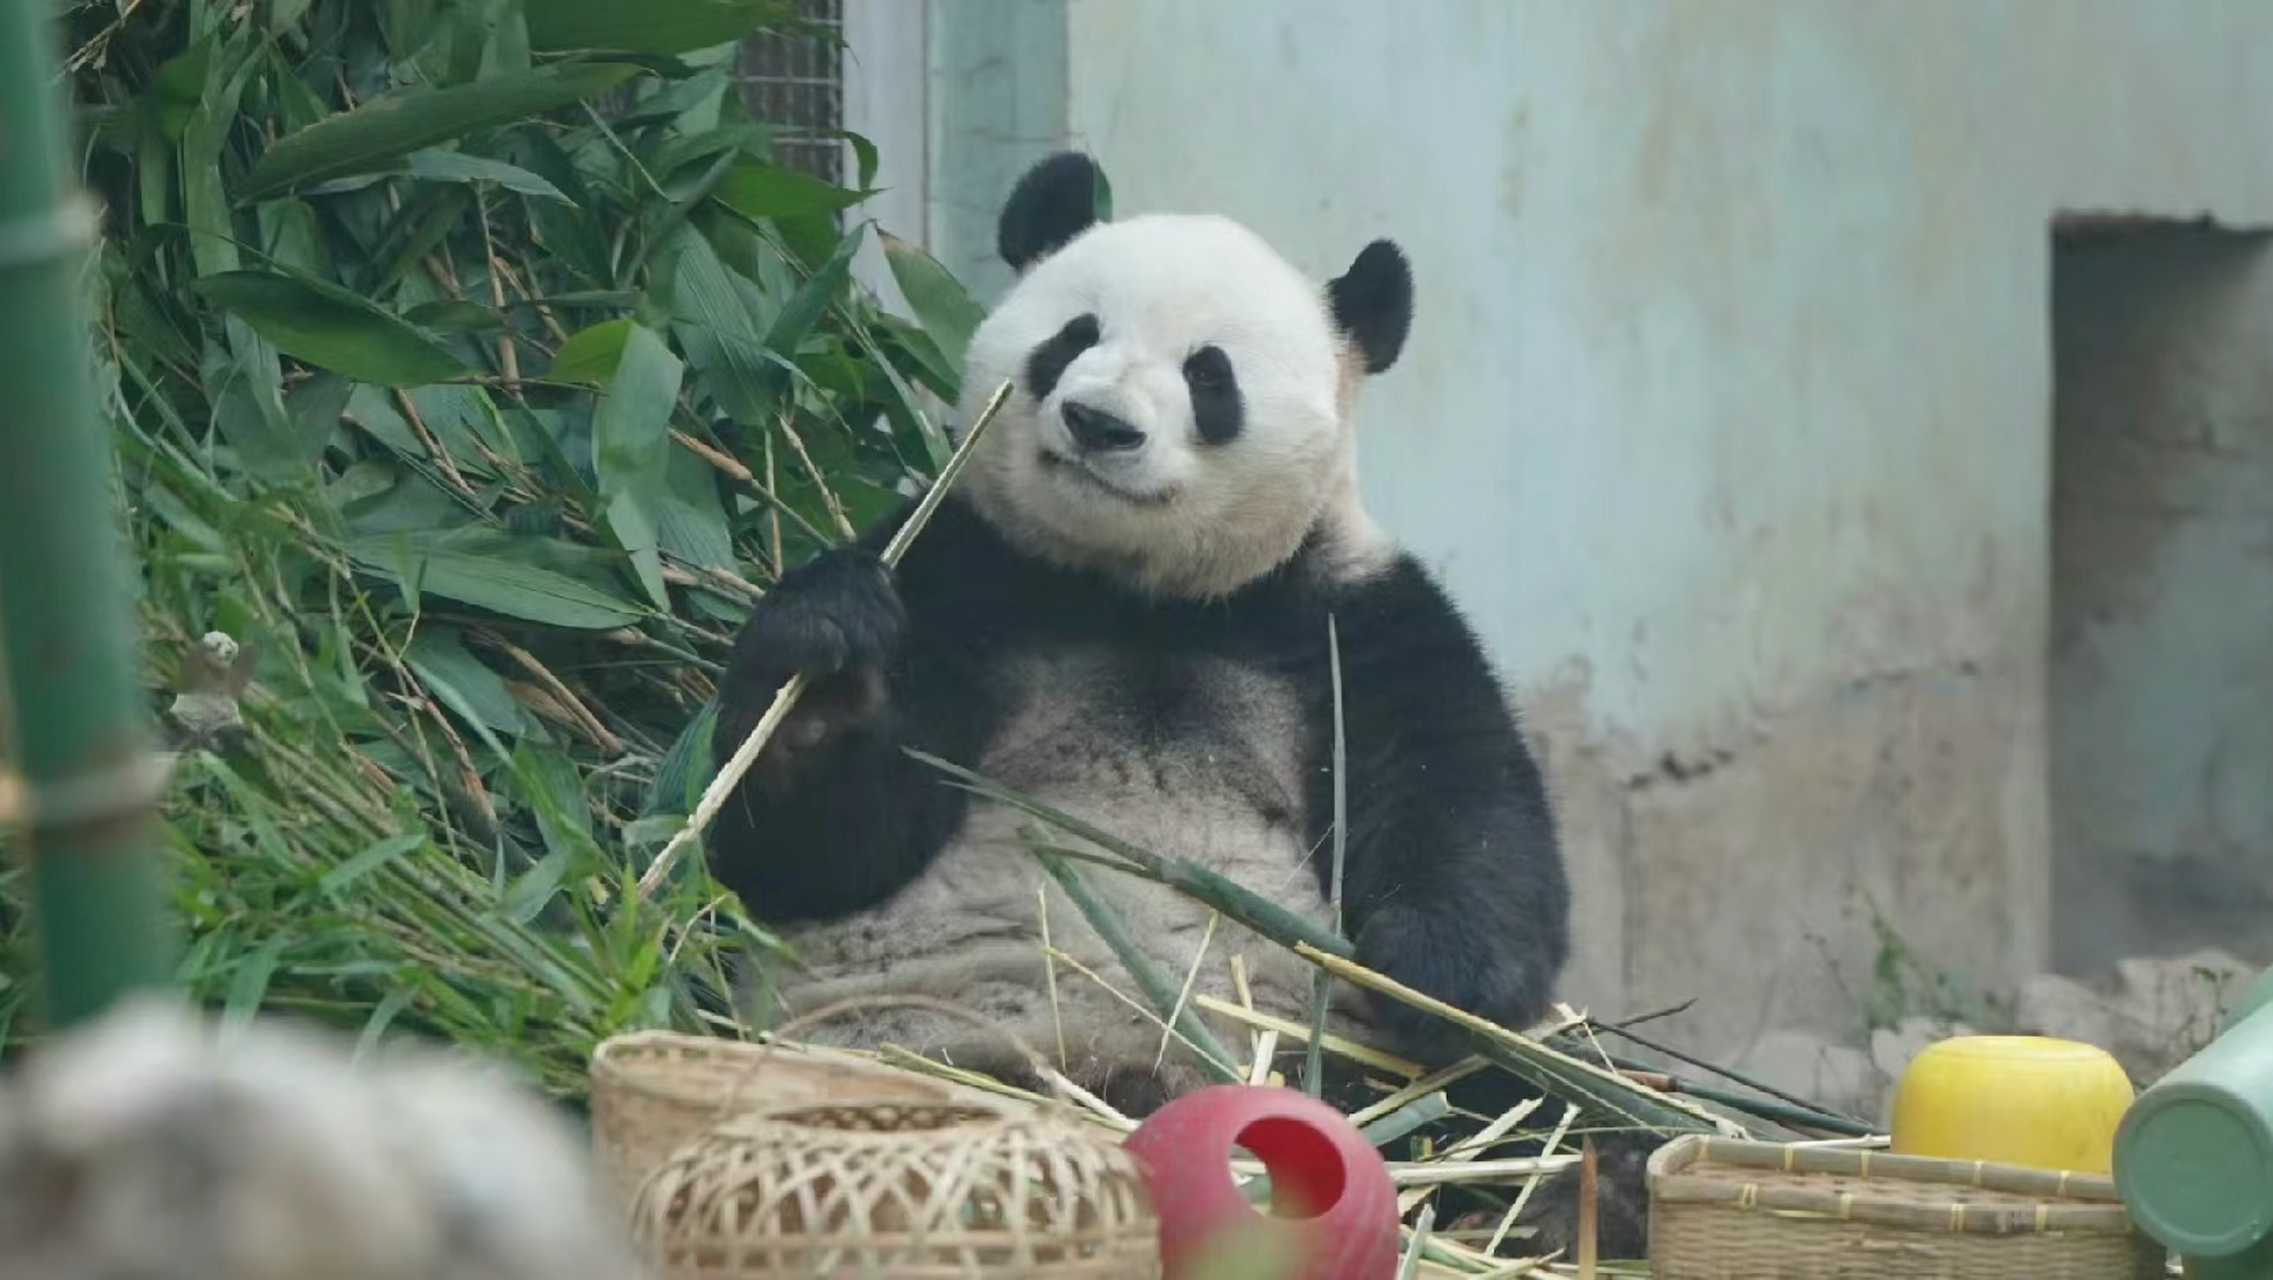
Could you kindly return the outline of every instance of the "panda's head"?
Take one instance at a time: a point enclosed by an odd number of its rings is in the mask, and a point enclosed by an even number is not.
[[[974,454],[964,483],[969,500],[1019,547],[1058,563],[1098,569],[1153,595],[1205,598],[1228,593],[1283,564],[1316,529],[1339,563],[1355,570],[1379,540],[1356,500],[1351,410],[1358,384],[1395,363],[1411,319],[1412,284],[1405,256],[1386,239],[1368,244],[1344,273],[1324,285],[1307,278],[1254,233],[1220,215],[1154,214],[1101,222],[1102,173],[1087,156],[1062,152],[1038,163],[1019,180],[1000,215],[997,249],[1018,274],[1012,288],[974,334],[966,359],[966,417],[1010,379],[1015,390]]]

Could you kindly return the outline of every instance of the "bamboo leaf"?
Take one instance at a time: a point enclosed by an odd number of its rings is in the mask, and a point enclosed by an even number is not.
[[[560,889],[574,858],[566,851],[556,849],[548,853],[509,885],[502,897],[500,905],[503,916],[517,925],[526,925],[534,921]]]
[[[670,451],[669,420],[675,406],[684,367],[658,334],[643,325],[631,324],[624,332],[619,355],[595,414],[593,426],[594,469],[611,532],[632,561],[644,590],[659,608],[669,610],[669,599],[662,578],[655,523],[651,516],[667,496],[667,467]]]
[[[654,329],[631,322],[623,333],[623,340],[593,422],[593,470],[600,475],[600,494],[636,487],[662,489],[665,457],[671,457],[671,410],[680,396],[680,377],[685,369]]]
[[[293,432],[281,399],[281,377],[272,351],[241,323],[233,320],[223,327],[231,341],[210,347],[203,377],[212,394],[212,422],[234,449],[246,474],[286,488],[305,482],[310,476],[307,453]]]
[[[405,312],[402,318],[415,326],[438,333],[463,333],[496,331],[505,327],[505,320],[495,311],[461,299],[440,299],[419,304]]]
[[[591,811],[583,780],[573,760],[556,747],[527,742],[516,751],[516,771],[528,793],[549,849],[556,853],[580,856],[595,851]]]
[[[267,993],[284,951],[291,941],[290,935],[279,934],[266,942],[241,962],[230,985],[223,1013],[224,1022],[241,1024],[254,1017]]]
[[[634,5],[615,0],[528,0],[525,7],[530,47],[536,51],[611,50],[657,54],[681,54],[738,41],[764,25],[794,18],[795,9],[779,0],[642,0]]]
[[[658,532],[645,500],[635,492],[622,490],[606,501],[605,516],[609,532],[618,547],[626,553],[641,589],[658,609],[669,611],[671,601],[662,575]]]
[[[373,1008],[372,1012],[358,1036],[356,1054],[360,1058],[379,1046],[386,1032],[394,1022],[420,995],[420,985],[413,982],[391,987]]]
[[[212,304],[242,317],[257,333],[287,355],[363,382],[395,387],[418,386],[468,374],[467,366],[432,337],[347,290],[307,277],[264,271],[232,271],[199,280],[194,287]]]
[[[612,375],[622,357],[625,345],[636,322],[627,317],[590,326],[570,336],[556,352],[547,376],[555,381],[605,383]]]
[[[545,131],[517,130],[512,134],[514,158],[568,195],[569,205],[540,200],[526,206],[532,234],[531,248],[538,249],[596,291],[611,291],[618,284],[599,217],[609,208],[604,200],[595,196],[571,158]]]
[[[609,630],[638,621],[645,612],[628,600],[562,572],[530,563],[540,555],[542,539],[505,539],[481,545],[462,540],[396,535],[352,541],[346,551],[351,560],[366,571],[400,585],[415,581],[418,594],[437,596],[533,623],[570,629]]]
[[[793,219],[831,216],[865,201],[867,193],[853,191],[797,171],[750,160],[729,171],[713,190],[713,197],[749,219]]]
[[[449,684],[478,721],[495,732],[514,734],[524,733],[529,726],[527,714],[508,689],[502,676],[465,648],[461,631],[450,626],[422,626],[404,652],[404,659],[423,680]]]
[[[266,150],[248,176],[240,198],[257,201],[325,181],[376,170],[409,153],[480,130],[542,114],[609,89],[638,73],[639,67],[618,63],[561,62],[537,69],[444,89],[410,88],[394,91],[285,137]]]
[[[860,245],[863,228],[857,227],[843,238],[823,263],[789,300],[766,333],[766,346],[786,357],[791,356],[829,306],[845,293],[850,282],[851,263]]]
[[[407,61],[426,47],[433,35],[438,0],[374,0],[374,9],[379,27],[397,61]]]
[[[984,311],[950,273],[921,247],[887,234],[882,234],[882,246],[895,281],[946,364],[959,375],[970,337],[984,317]]]
[[[703,387],[733,419],[745,423],[763,423],[771,416],[775,402],[773,367],[764,345],[764,334],[780,315],[783,307],[745,277],[728,267],[708,240],[683,224],[673,236],[669,298],[673,327],[688,360],[700,374]]]
[[[233,270],[240,264],[235,230],[224,187],[221,153],[236,114],[239,99],[252,70],[252,59],[243,56],[237,42],[217,50],[202,64],[207,79],[199,104],[186,121],[178,154],[185,218],[190,230],[190,253],[198,275],[210,275]]]
[[[659,766],[641,811],[643,815],[692,813],[713,775],[711,737],[716,722],[718,707],[716,699],[709,700],[681,732]]]
[[[669,492],[657,515],[657,537],[664,550],[693,565],[722,568],[735,564],[732,530],[720,500],[715,474],[705,463],[681,449],[670,453]]]
[[[343,892],[368,875],[389,863],[417,850],[427,842],[424,831],[413,831],[385,839],[334,865],[323,877],[318,887],[321,892],[332,895]]]
[[[874,328],[890,336],[918,362],[917,373],[937,395],[951,402],[960,399],[961,369],[949,360],[929,333],[916,324],[885,313],[878,317]]]
[[[428,181],[466,183],[486,181],[523,195],[570,204],[568,196],[546,179],[526,169],[500,161],[454,151],[425,149],[410,154],[405,171],[412,177]]]

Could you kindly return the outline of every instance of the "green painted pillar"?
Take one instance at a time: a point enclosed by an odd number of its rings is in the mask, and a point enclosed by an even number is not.
[[[86,1020],[128,989],[168,982],[173,943],[149,820],[163,779],[153,762],[137,657],[136,589],[113,502],[109,434],[95,398],[80,282],[96,224],[73,176],[66,100],[59,82],[58,37],[48,0],[0,0],[0,383],[0,625],[0,665],[29,812],[10,845],[30,863],[48,1025],[59,1028]]]

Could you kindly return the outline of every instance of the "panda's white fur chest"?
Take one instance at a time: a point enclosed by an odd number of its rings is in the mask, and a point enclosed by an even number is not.
[[[1010,655],[1002,661],[1003,688],[1019,691],[977,770],[993,780],[1140,846],[1197,862],[1324,926],[1330,921],[1314,860],[1331,854],[1307,841],[1305,732],[1296,692],[1281,677],[1223,658],[1146,656],[1096,647]],[[778,976],[780,996],[792,1013],[851,996],[916,992],[955,1001],[1023,1037],[1069,1071],[1076,1079],[1152,1065],[1161,1055],[1162,1029],[1142,1012],[1144,993],[1020,839],[1032,816],[975,798],[960,829],[921,877],[881,905],[849,918],[786,931],[800,964]],[[1278,1016],[1307,1022],[1311,971],[1300,960],[1224,919],[1211,924],[1209,908],[1172,889],[1102,867],[1075,863],[1086,886],[1109,906],[1159,971],[1181,990],[1200,961],[1190,990],[1236,1000],[1230,959],[1241,954],[1256,1005]],[[869,1046],[885,1041],[955,1054],[969,1066],[1001,1062],[1001,1043],[916,1010],[848,1018],[824,1039]],[[1045,827],[1051,841],[1086,848],[1078,837]]]

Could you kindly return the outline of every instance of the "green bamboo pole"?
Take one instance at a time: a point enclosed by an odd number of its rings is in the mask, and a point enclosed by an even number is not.
[[[92,1018],[129,989],[163,985],[170,977],[173,942],[149,822],[163,781],[150,750],[139,672],[131,565],[113,513],[108,434],[94,395],[80,282],[96,223],[73,177],[50,2],[46,0],[0,0],[0,389],[0,670],[4,668],[27,809],[14,842],[27,860],[34,897],[47,1022],[57,1030]]]

